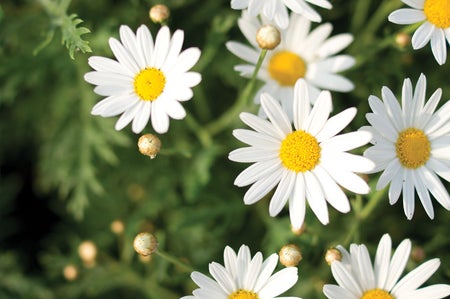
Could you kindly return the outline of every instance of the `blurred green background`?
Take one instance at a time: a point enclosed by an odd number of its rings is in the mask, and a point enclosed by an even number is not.
[[[413,221],[407,221],[400,202],[390,207],[385,194],[372,193],[361,198],[349,193],[353,208],[349,214],[343,215],[330,208],[330,224],[324,227],[308,209],[305,232],[299,236],[291,232],[287,208],[276,219],[268,216],[268,198],[246,207],[241,200],[246,189],[233,186],[234,178],[248,165],[233,163],[226,158],[230,150],[243,146],[230,134],[233,128],[244,127],[237,116],[227,127],[206,138],[201,138],[183,121],[171,121],[169,132],[160,137],[164,149],[154,161],[139,153],[136,143],[139,136],[132,133],[129,126],[119,132],[113,130],[116,119],[90,116],[91,107],[101,99],[82,78],[90,69],[86,62],[89,55],[113,56],[107,43],[109,36],[117,37],[120,24],[126,24],[134,30],[141,24],[147,24],[154,36],[160,26],[149,21],[148,12],[152,5],[163,2],[171,9],[170,28],[185,30],[184,48],[194,46],[202,49],[202,57],[194,69],[202,74],[202,83],[194,88],[195,98],[183,104],[189,114],[195,117],[202,127],[212,123],[231,107],[246,83],[232,68],[239,60],[226,50],[224,43],[229,40],[245,41],[236,24],[241,12],[231,10],[229,1],[179,0],[156,1],[132,0],[41,0],[19,1],[3,0],[0,6],[0,298],[132,298],[171,299],[190,294],[195,287],[187,272],[157,255],[142,260],[133,250],[133,239],[140,231],[150,231],[157,237],[162,250],[206,274],[210,261],[223,262],[223,249],[227,244],[237,250],[241,244],[249,245],[253,253],[261,250],[266,257],[288,243],[299,245],[304,259],[299,265],[299,281],[287,294],[304,298],[325,298],[321,291],[324,283],[335,283],[323,256],[328,247],[340,244],[348,246],[350,242],[366,243],[373,254],[379,240],[385,232],[391,235],[395,246],[406,237],[413,241],[415,254],[425,251],[425,259],[439,257],[443,263],[437,273],[429,280],[429,284],[450,282],[450,214],[435,202],[436,220],[429,220],[421,206],[417,206]],[[357,65],[345,74],[355,83],[355,90],[347,94],[332,93],[335,113],[352,106],[358,107],[358,115],[347,130],[355,130],[366,124],[367,98],[372,94],[379,97],[382,85],[389,87],[399,95],[403,78],[410,77],[415,84],[421,71],[428,77],[427,97],[438,87],[443,88],[444,103],[450,96],[449,63],[438,67],[428,46],[418,52],[396,43],[397,34],[405,28],[387,22],[387,15],[403,4],[396,0],[333,0],[333,10],[317,9],[325,21],[334,25],[333,34],[347,32],[354,34],[355,42],[344,52],[357,57]],[[81,244],[87,241],[96,248],[95,262],[86,262]],[[375,196],[383,196],[366,217],[361,217],[361,212]],[[410,270],[422,262],[423,257],[417,255],[406,267]],[[370,183],[373,187],[378,175],[370,175]],[[254,112],[258,108],[250,104],[245,110]],[[150,124],[144,133],[152,131]]]

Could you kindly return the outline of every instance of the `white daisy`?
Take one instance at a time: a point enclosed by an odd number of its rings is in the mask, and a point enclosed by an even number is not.
[[[331,269],[334,277],[339,285],[325,285],[323,291],[327,298],[334,299],[432,299],[444,298],[450,294],[450,285],[444,284],[438,284],[425,287],[418,289],[440,266],[440,260],[436,258],[428,261],[424,263],[409,273],[399,280],[409,258],[411,250],[411,243],[409,239],[405,239],[397,248],[391,259],[391,237],[386,233],[381,239],[378,246],[373,266],[367,249],[365,245],[350,244],[350,253],[341,246],[337,246],[343,255],[342,261],[334,261],[331,265]]]
[[[427,214],[433,219],[434,213],[429,191],[443,207],[450,211],[450,196],[437,175],[450,182],[450,102],[445,103],[437,112],[435,110],[440,100],[442,92],[440,88],[435,91],[426,104],[425,102],[426,84],[426,77],[421,73],[414,91],[410,79],[405,79],[403,85],[401,106],[390,89],[386,87],[382,88],[382,100],[374,96],[369,96],[369,104],[373,112],[366,115],[367,120],[372,125],[361,129],[373,133],[373,146],[365,151],[364,155],[374,161],[376,166],[373,172],[383,171],[376,185],[377,190],[383,189],[390,183],[388,195],[390,204],[395,204],[402,191],[404,212],[409,220],[413,217],[415,205],[415,189]]]
[[[403,0],[401,1],[411,7],[399,9],[391,13],[388,18],[391,22],[398,24],[411,24],[424,21],[415,32],[412,38],[412,45],[414,49],[419,49],[423,47],[429,42],[434,56],[437,62],[441,65],[445,63],[447,54],[447,42],[450,43],[450,2],[447,0]]]
[[[293,103],[294,123],[294,131],[286,114],[277,101],[268,94],[261,95],[261,104],[270,121],[248,113],[241,113],[240,119],[254,130],[238,129],[233,131],[234,137],[251,146],[232,151],[229,155],[229,160],[247,163],[255,163],[242,172],[233,183],[239,187],[253,184],[244,196],[244,204],[252,204],[262,198],[278,185],[271,199],[269,210],[271,216],[277,215],[289,199],[290,220],[293,228],[301,228],[305,215],[306,199],[313,211],[323,224],[328,224],[329,218],[326,201],[341,212],[345,213],[350,210],[348,198],[339,185],[355,193],[364,194],[370,192],[366,182],[353,172],[367,172],[375,166],[366,158],[345,152],[370,142],[371,134],[367,132],[352,132],[335,136],[349,124],[356,114],[356,108],[350,108],[328,119],[332,104],[330,91],[322,91],[311,110],[306,82],[301,78],[295,86]]]
[[[281,31],[281,44],[272,51],[268,51],[265,59],[258,73],[258,78],[266,83],[255,96],[255,101],[259,102],[260,94],[265,91],[279,100],[292,120],[292,101],[295,82],[300,78],[304,78],[308,84],[309,92],[313,100],[317,97],[321,89],[344,92],[351,91],[354,87],[352,82],[337,73],[351,68],[356,60],[350,55],[334,55],[350,44],[353,39],[352,34],[341,34],[328,38],[332,30],[332,25],[328,23],[321,25],[309,33],[311,23],[307,18],[292,13],[288,29]],[[226,43],[227,48],[235,55],[249,63],[235,66],[235,70],[245,77],[252,77],[260,52],[258,45],[255,39],[257,30],[263,25],[257,18],[252,18],[244,11],[238,22],[241,31],[253,47],[247,46],[238,42],[231,41]]]
[[[316,22],[321,22],[321,16],[312,8],[311,8],[307,2],[330,10],[332,7],[331,3],[327,0],[231,0],[231,8],[238,10],[248,9],[249,13],[253,18],[260,14],[270,20],[275,22],[275,24],[281,28],[287,28],[289,21],[288,8],[297,14],[303,15],[310,20]]]
[[[274,253],[264,261],[261,252],[257,252],[252,259],[248,246],[242,245],[237,255],[231,248],[227,246],[224,251],[224,266],[215,262],[210,263],[209,267],[209,271],[214,280],[199,272],[193,272],[190,277],[200,287],[193,291],[193,296],[187,296],[180,298],[183,299],[269,299],[283,298],[288,299],[301,299],[297,297],[276,297],[289,289],[297,282],[298,276],[296,267],[287,267],[272,275],[278,261],[278,255]]]
[[[154,42],[151,34],[145,24],[139,27],[136,34],[127,26],[121,25],[120,30],[120,42],[114,38],[110,38],[109,44],[117,60],[103,57],[95,56],[89,58],[89,65],[97,71],[86,73],[84,77],[87,82],[96,85],[94,92],[107,97],[94,106],[91,113],[97,115],[108,117],[122,114],[116,124],[115,129],[120,130],[132,121],[132,130],[136,133],[141,132],[147,124],[150,118],[154,130],[159,133],[167,133],[169,126],[169,117],[176,119],[183,119],[187,113],[179,102],[190,100],[193,95],[191,88],[201,81],[200,74],[188,71],[199,60],[200,50],[196,48],[189,48],[180,53],[184,37],[183,31],[179,30],[175,31],[172,38],[168,27],[164,26],[159,31]]]

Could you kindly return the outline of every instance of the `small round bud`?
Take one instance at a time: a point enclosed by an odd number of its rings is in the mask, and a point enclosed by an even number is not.
[[[168,19],[170,15],[170,11],[168,7],[166,5],[160,4],[159,4],[152,6],[149,12],[149,16],[151,20],[155,23],[163,23]]]
[[[278,46],[279,45],[281,41],[281,37],[280,33],[278,29],[272,25],[265,25],[261,27],[257,30],[256,36],[256,40],[260,48],[263,49],[271,50]]]
[[[148,156],[152,159],[154,159],[159,152],[161,147],[161,143],[160,139],[156,136],[152,134],[144,134],[139,138],[138,143],[138,147],[140,152],[144,155]]]
[[[418,246],[414,246],[412,249],[411,253],[411,257],[413,261],[417,263],[422,262],[425,258],[426,256],[425,251],[422,247]]]
[[[280,261],[281,264],[287,267],[297,266],[302,259],[302,255],[300,249],[297,245],[293,244],[289,244],[282,247],[279,253]]]
[[[113,220],[115,221],[111,222],[110,227],[111,231],[115,234],[119,235],[123,233],[124,229],[124,223],[120,220]]]
[[[65,266],[63,270],[63,274],[64,278],[68,281],[72,281],[76,279],[78,275],[78,270],[76,266],[72,264],[69,264]]]
[[[306,230],[306,225],[304,222],[303,224],[300,228],[296,228],[292,226],[291,225],[291,230],[295,235],[299,236],[303,234]]]
[[[328,249],[325,255],[325,261],[326,261],[328,265],[330,265],[335,261],[341,261],[342,259],[342,254],[338,249],[333,247]]]
[[[86,267],[90,267],[94,265],[97,254],[97,248],[95,244],[91,241],[84,241],[79,245],[78,249],[78,253],[81,259]]]
[[[403,48],[410,44],[411,40],[411,36],[408,34],[403,32],[399,32],[395,37],[395,43],[401,48]]]
[[[156,237],[155,237],[151,234],[147,232],[142,232],[144,233],[139,233],[135,238],[133,244],[135,251],[139,254],[143,256],[147,256],[150,255],[157,250],[158,245]]]

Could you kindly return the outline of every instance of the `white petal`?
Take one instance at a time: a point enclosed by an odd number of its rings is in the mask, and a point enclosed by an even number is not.
[[[314,136],[320,132],[324,126],[327,120],[331,110],[332,105],[331,100],[331,95],[329,91],[322,91],[320,94],[309,115],[305,122],[304,130]]]
[[[415,9],[407,8],[403,8],[397,10],[393,12],[388,16],[388,20],[393,23],[397,24],[401,24],[403,25],[416,23],[425,20],[425,16],[423,12],[423,11]]]
[[[385,289],[388,291],[392,290],[392,289],[397,282],[399,278],[404,270],[407,262],[409,258],[411,250],[411,243],[409,239],[404,239],[397,248],[391,260],[389,268],[389,273],[386,282]]]
[[[278,215],[285,205],[291,194],[296,180],[296,176],[294,172],[284,169],[282,176],[274,194],[270,200],[269,211],[270,216],[274,217],[274,216]]]
[[[169,117],[164,110],[164,109],[158,101],[154,101],[152,106],[151,113],[151,120],[152,126],[157,133],[162,134],[167,132],[169,127]]]
[[[252,204],[258,201],[263,197],[269,193],[279,182],[281,178],[283,168],[279,168],[269,175],[254,183],[245,194],[243,199],[245,204],[248,205]]]
[[[294,127],[298,130],[302,129],[306,127],[306,121],[310,112],[310,100],[308,94],[308,87],[306,81],[303,79],[301,79],[296,82],[294,90],[294,104],[293,113]]]
[[[439,65],[443,65],[445,63],[447,55],[447,48],[446,50],[447,45],[444,33],[442,29],[441,30],[437,29],[433,34],[431,37],[431,41],[430,42],[432,51],[435,58]]]
[[[412,291],[418,288],[436,272],[440,265],[440,260],[436,258],[424,263],[409,273],[405,276],[398,282],[394,288],[391,293],[395,296],[408,292]]]
[[[306,192],[306,198],[308,202],[310,207],[321,223],[325,225],[328,224],[329,220],[328,210],[327,208],[326,201],[323,194],[321,185],[319,179],[315,176],[313,172],[308,171],[304,173]]]
[[[380,240],[378,245],[375,259],[374,264],[374,273],[377,283],[377,287],[381,289],[385,289],[389,271],[389,267],[391,255],[392,243],[390,236],[388,234],[384,234]]]
[[[300,229],[303,224],[305,215],[306,201],[305,195],[306,193],[305,181],[304,180],[303,173],[298,173],[297,175],[295,184],[292,196],[289,199],[289,205],[290,219],[293,229]]]
[[[286,114],[276,100],[272,98],[269,94],[261,94],[261,105],[269,119],[275,128],[281,133],[285,136],[292,132],[292,127],[290,122]]]
[[[328,57],[335,54],[339,52],[348,46],[353,40],[353,35],[349,34],[339,34],[330,38],[323,43],[317,51],[316,54],[319,57],[323,58]]]
[[[425,46],[429,41],[434,31],[434,26],[427,22],[425,22],[417,29],[413,35],[411,42],[414,49],[419,49]]]
[[[267,282],[265,286],[258,292],[259,297],[264,298],[274,298],[289,289],[296,283],[298,278],[297,273],[297,267],[287,267],[277,272],[272,276],[270,278]]]
[[[249,185],[255,182],[268,175],[277,169],[281,167],[281,161],[278,159],[271,160],[266,160],[259,162],[254,163],[239,174],[236,178],[234,182],[235,186],[241,187]]]
[[[278,130],[268,121],[250,113],[242,112],[239,116],[243,122],[256,131],[261,133],[265,133],[280,140],[282,140],[286,137],[283,133]]]
[[[334,136],[344,129],[353,119],[355,116],[357,111],[356,108],[349,108],[329,118],[324,126],[320,132],[315,136],[318,141],[321,142],[330,138]]]

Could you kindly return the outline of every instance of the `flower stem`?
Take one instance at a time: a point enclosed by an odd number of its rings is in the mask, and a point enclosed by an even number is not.
[[[182,270],[186,272],[193,272],[194,270],[192,267],[185,263],[184,263],[177,258],[159,249],[155,251],[155,255],[156,254],[162,258],[178,267]]]
[[[236,117],[243,109],[253,92],[254,87],[256,83],[256,78],[259,71],[266,55],[268,50],[264,49],[261,52],[253,73],[251,78],[239,96],[237,100],[232,107],[223,114],[215,121],[211,123],[206,127],[206,131],[208,131],[211,136],[215,135],[225,129]]]

